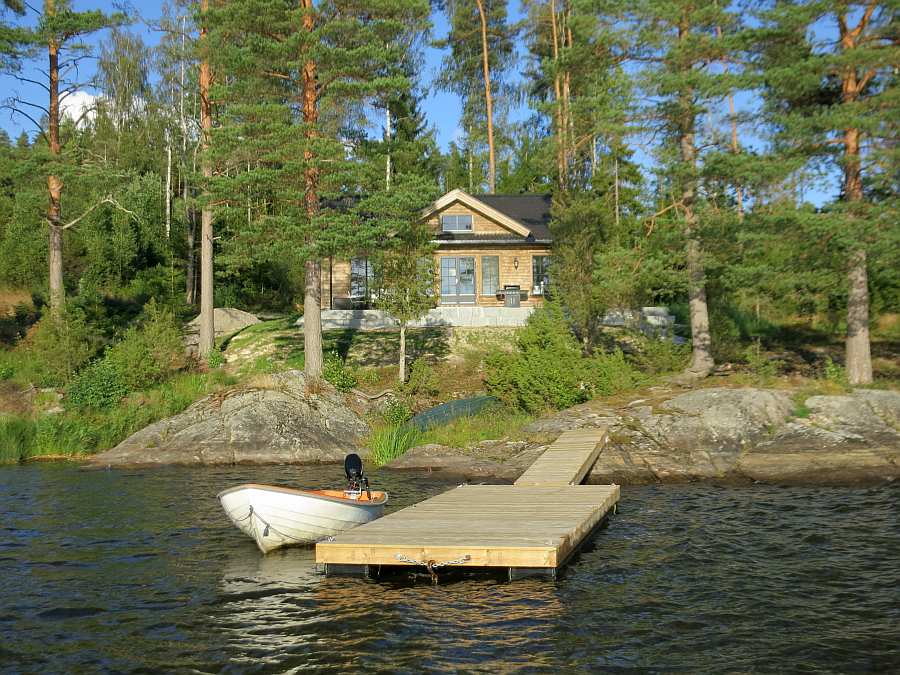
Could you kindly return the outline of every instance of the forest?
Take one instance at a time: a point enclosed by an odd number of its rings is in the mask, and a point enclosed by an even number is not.
[[[368,250],[381,254],[400,288],[417,251],[428,245],[416,217],[436,196],[458,187],[473,194],[553,194],[553,301],[585,356],[605,348],[600,320],[608,310],[664,304],[675,314],[691,349],[682,376],[701,381],[722,364],[745,363],[808,344],[842,345],[826,363],[854,386],[894,379],[899,326],[900,228],[897,224],[900,19],[895,1],[793,0],[720,3],[716,0],[410,0],[173,0],[154,18],[62,0],[45,0],[39,5],[5,0],[0,23],[3,123],[27,129],[14,138],[0,130],[0,376],[39,387],[76,387],[76,400],[112,399],[164,382],[173,373],[216,365],[213,307],[235,307],[271,316],[304,315],[304,373],[314,381],[328,365],[319,323],[322,259]],[[436,91],[455,95],[462,107],[456,135],[442,148],[424,105]],[[176,346],[180,322],[200,314],[199,363],[188,366]],[[439,67],[426,68],[426,53],[439,54]]]

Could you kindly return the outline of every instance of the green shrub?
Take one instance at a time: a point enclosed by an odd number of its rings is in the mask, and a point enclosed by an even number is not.
[[[367,444],[371,451],[370,458],[376,466],[381,466],[401,456],[409,449],[418,443],[419,433],[414,427],[403,425],[393,425],[375,429],[369,437]]]
[[[371,367],[365,367],[357,369],[356,374],[358,383],[365,385],[372,386],[378,383],[381,378],[379,371]]]
[[[826,357],[823,371],[823,375],[826,380],[835,384],[845,387],[849,386],[846,371],[846,369],[838,363],[834,362],[830,357]]]
[[[180,328],[171,310],[151,300],[145,307],[145,318],[139,326],[128,328],[122,340],[108,350],[106,358],[117,371],[129,390],[140,390],[160,383],[185,366],[184,348]]]
[[[653,375],[661,375],[680,371],[687,365],[690,358],[690,347],[685,344],[676,344],[670,340],[641,337],[637,339],[636,350],[629,358],[640,370]]]
[[[0,463],[16,463],[27,457],[34,442],[35,430],[35,423],[28,419],[16,417],[0,418]]]
[[[408,405],[396,399],[390,399],[385,405],[381,413],[382,418],[388,425],[401,425],[408,421],[412,416],[412,411]]]
[[[27,350],[35,371],[32,376],[37,380],[36,384],[47,386],[61,386],[67,384],[81,367],[94,357],[100,345],[100,340],[96,333],[88,324],[82,311],[72,308],[61,313],[59,319],[47,314],[37,324],[29,339]]]
[[[115,405],[129,393],[128,388],[116,367],[107,358],[94,362],[82,370],[68,388],[65,402],[76,408],[84,408],[107,409]]]
[[[437,375],[431,365],[426,361],[422,359],[418,359],[412,365],[408,381],[404,384],[403,389],[408,394],[417,395],[434,396],[439,392],[440,387]]]
[[[340,391],[345,393],[357,386],[357,378],[354,370],[346,365],[343,359],[341,359],[337,352],[332,351],[325,355],[323,373],[325,379]]]
[[[808,397],[805,392],[798,392],[791,397],[794,403],[794,408],[791,415],[796,418],[807,418],[811,415],[811,411],[806,404],[806,401]]]
[[[591,395],[590,368],[586,368],[580,347],[560,310],[552,306],[534,312],[516,337],[516,352],[493,351],[485,360],[485,383],[489,393],[506,403],[536,415],[548,408],[562,409],[587,400]]]
[[[590,368],[590,383],[591,395],[611,395],[638,387],[648,383],[648,378],[627,361],[624,354],[619,348],[610,353],[599,352],[591,359]]]
[[[12,378],[15,372],[12,366],[7,364],[2,364],[0,367],[0,380],[8,380]]]
[[[777,375],[782,364],[780,361],[769,358],[761,349],[760,343],[758,340],[746,348],[743,355],[744,360],[753,374],[763,380],[769,380]]]
[[[208,368],[215,369],[222,367],[225,363],[225,358],[223,353],[217,349],[213,349],[205,355],[205,361]]]

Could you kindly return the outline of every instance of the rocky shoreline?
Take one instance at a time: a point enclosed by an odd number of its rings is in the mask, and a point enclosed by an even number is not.
[[[630,484],[708,480],[726,482],[766,482],[792,484],[868,484],[890,482],[900,478],[900,392],[857,389],[844,396],[808,396],[801,410],[787,391],[746,388],[708,388],[671,396],[667,391],[652,399],[639,399],[621,407],[611,407],[598,399],[535,421],[523,430],[528,435],[545,437],[545,442],[487,442],[466,450],[429,445],[413,449],[387,466],[394,469],[439,471],[461,475],[470,480],[488,479],[514,480],[558,434],[569,429],[608,426],[611,438],[589,475],[588,482]]]
[[[800,402],[787,391],[755,388],[706,388],[680,392],[660,387],[648,390],[644,397],[616,406],[599,399],[535,420],[521,431],[522,440],[485,441],[469,449],[430,445],[416,447],[386,466],[390,469],[435,471],[473,481],[514,481],[563,430],[608,426],[610,438],[587,480],[593,483],[635,484],[707,480],[727,482],[763,482],[803,484],[874,484],[900,479],[900,392],[860,389],[844,395],[810,396]],[[89,459],[93,466],[148,466],[168,464],[307,464],[339,462],[348,451],[367,452],[360,446],[368,430],[360,410],[351,409],[346,398],[327,386],[313,396],[305,392],[302,372],[291,371],[261,378],[230,391],[202,399],[182,413],[147,427],[112,449]]]

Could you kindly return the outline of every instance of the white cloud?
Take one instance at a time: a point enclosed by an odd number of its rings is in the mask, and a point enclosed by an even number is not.
[[[81,125],[87,124],[95,119],[96,115],[94,108],[98,97],[87,92],[83,91],[76,91],[65,97],[61,103],[61,116],[73,120],[79,120]]]

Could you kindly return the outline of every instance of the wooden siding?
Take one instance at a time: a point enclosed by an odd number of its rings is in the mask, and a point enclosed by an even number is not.
[[[486,245],[481,247],[463,246],[450,246],[440,247],[435,253],[436,289],[439,293],[440,281],[440,258],[445,256],[475,257],[476,304],[482,306],[501,306],[505,303],[492,295],[482,295],[482,256],[495,256],[499,258],[499,289],[507,285],[519,285],[521,289],[529,291],[529,300],[521,302],[525,306],[540,305],[543,301],[543,297],[531,295],[532,279],[532,256],[551,255],[549,246]],[[332,308],[332,299],[337,303],[350,296],[350,261],[335,259],[329,275],[330,260],[323,261],[322,278],[322,308]],[[514,264],[518,257],[518,269]]]
[[[482,295],[482,256],[499,256],[499,288],[508,285],[519,285],[521,289],[529,291],[528,300],[521,302],[525,306],[541,305],[543,297],[531,295],[532,279],[532,257],[536,255],[550,255],[550,245],[544,244],[526,243],[523,237],[461,203],[457,202],[434,214],[428,221],[436,232],[440,231],[440,215],[473,215],[473,234],[507,234],[512,239],[522,239],[521,244],[487,242],[479,245],[457,245],[441,243],[435,253],[436,291],[440,290],[440,258],[446,256],[475,257],[476,295],[476,304],[482,306],[502,306],[505,302],[492,295]],[[349,260],[323,260],[322,271],[322,308],[331,308],[342,300],[350,298],[351,274]],[[518,269],[514,264],[518,257]]]
[[[499,256],[499,288],[501,289],[506,285],[519,285],[521,289],[529,291],[529,299],[521,304],[526,306],[541,304],[544,299],[540,296],[532,296],[530,292],[532,285],[532,257],[536,255],[550,255],[549,246],[538,247],[534,245],[526,246],[500,245],[478,247],[448,246],[441,247],[435,252],[436,266],[439,275],[439,259],[444,256],[467,257],[475,257],[476,304],[484,306],[501,306],[505,303],[494,295],[482,295],[482,256]],[[518,268],[514,265],[517,257]]]
[[[457,202],[449,206],[432,216],[428,221],[436,233],[441,231],[440,216],[445,214],[450,215],[472,215],[473,219],[473,228],[472,232],[476,234],[508,234],[515,237],[521,236],[496,222],[462,204]]]

